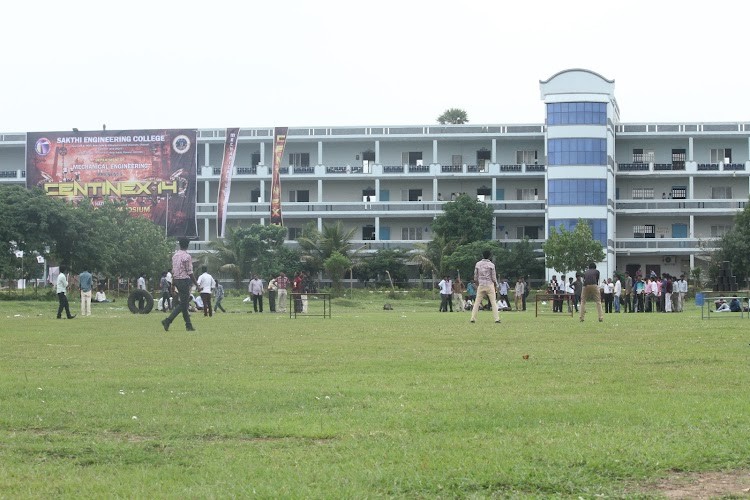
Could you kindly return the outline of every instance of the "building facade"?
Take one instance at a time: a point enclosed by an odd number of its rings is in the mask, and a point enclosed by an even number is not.
[[[732,123],[620,123],[613,81],[587,70],[570,68],[540,82],[541,97],[547,111],[542,124],[313,127],[290,127],[281,174],[283,220],[291,246],[309,221],[321,226],[341,220],[347,229],[357,228],[354,244],[373,252],[383,248],[408,248],[432,238],[430,224],[447,203],[463,192],[476,197],[494,208],[493,239],[514,242],[527,237],[539,248],[551,230],[560,227],[572,228],[581,217],[591,225],[594,236],[606,247],[606,260],[597,265],[604,275],[639,268],[680,275],[702,265],[706,254],[732,225],[735,214],[746,206],[750,192],[750,122]],[[241,128],[226,219],[228,227],[269,222],[273,128]],[[195,251],[217,236],[217,196],[226,129],[200,129],[199,133],[197,213],[199,240],[192,244]],[[25,133],[0,133],[0,183],[25,183]]]

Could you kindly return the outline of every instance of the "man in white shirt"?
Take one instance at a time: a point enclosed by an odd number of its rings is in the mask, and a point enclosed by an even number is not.
[[[681,278],[676,282],[677,302],[677,312],[683,312],[684,302],[684,298],[688,290],[688,283],[685,279],[684,274],[679,277]]]
[[[620,310],[620,300],[622,292],[622,284],[620,279],[617,275],[615,278],[616,280],[614,286],[614,312],[619,314]]]
[[[449,276],[445,276],[443,280],[439,282],[438,286],[440,290],[441,302],[439,312],[448,312],[448,308],[450,307],[450,312],[453,312],[452,303],[452,284],[451,280]]]
[[[66,294],[66,291],[68,287],[68,282],[66,274],[67,268],[64,266],[60,266],[56,284],[56,290],[59,302],[59,305],[56,318],[61,319],[63,310],[65,310],[67,319],[72,319],[76,316],[71,314],[68,301]]]
[[[254,312],[259,313],[257,312],[263,313],[263,296],[264,288],[262,280],[259,278],[257,274],[253,274],[253,279],[249,283],[248,290],[252,298]]]
[[[207,266],[202,266],[202,274],[197,278],[197,283],[203,307],[204,317],[207,316],[212,317],[211,294],[213,289],[216,288],[216,283],[212,276],[207,271]]]

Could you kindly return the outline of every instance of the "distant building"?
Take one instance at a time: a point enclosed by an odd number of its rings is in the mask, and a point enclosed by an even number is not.
[[[527,236],[538,248],[554,227],[572,228],[580,216],[588,221],[595,237],[605,246],[607,258],[598,268],[609,276],[615,269],[666,272],[678,275],[703,264],[701,242],[708,247],[732,227],[734,215],[745,207],[750,190],[750,122],[730,123],[620,123],[613,81],[585,69],[569,69],[540,82],[541,98],[547,107],[544,123],[517,125],[445,125],[321,127],[293,127],[289,130],[281,176],[283,218],[291,246],[310,220],[318,226],[340,220],[359,231],[356,243],[372,251],[382,248],[412,248],[414,243],[432,239],[430,223],[457,194],[466,193],[487,203],[494,209],[493,239],[512,242]],[[269,222],[273,128],[241,128],[227,216],[228,226]],[[197,209],[199,240],[192,245],[196,251],[216,237],[217,191],[225,137],[225,129],[199,129]],[[0,138],[0,182],[24,183],[26,133],[1,133]]]

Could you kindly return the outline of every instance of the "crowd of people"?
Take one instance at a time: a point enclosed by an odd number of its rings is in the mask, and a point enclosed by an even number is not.
[[[597,306],[599,321],[603,321],[603,315],[612,313],[659,312],[683,312],[688,283],[684,275],[676,277],[664,272],[660,277],[653,270],[646,277],[638,270],[633,277],[627,272],[602,280],[595,265],[583,273],[577,273],[575,277],[552,276],[546,290],[547,294],[552,296],[552,311],[558,313],[575,311],[581,314],[581,321],[585,319],[584,300],[594,301]],[[477,299],[477,278],[465,284],[459,277],[454,280],[447,274],[437,285],[440,291],[440,312],[473,310],[475,305],[480,309],[495,309],[501,311],[525,311],[530,286],[523,277],[518,277],[513,290],[513,303],[509,296],[511,288],[506,277],[492,282],[495,291]],[[737,304],[715,304],[718,311],[739,309]],[[482,269],[481,261],[476,264]]]
[[[553,313],[562,313],[567,303],[567,313],[579,312],[581,321],[585,320],[585,303],[592,300],[596,303],[599,322],[603,320],[603,315],[611,313],[660,312],[683,312],[688,283],[684,275],[676,277],[664,272],[660,277],[652,270],[647,277],[642,275],[640,269],[632,276],[627,272],[602,280],[593,262],[584,273],[577,273],[575,277],[552,276],[546,291],[551,297]],[[437,285],[440,291],[440,312],[472,311],[471,322],[475,322],[478,309],[492,310],[498,323],[498,311],[525,311],[530,286],[524,277],[518,277],[513,288],[513,303],[510,299],[511,288],[506,277],[498,279],[489,252],[485,252],[482,259],[476,263],[473,279],[464,283],[458,275],[454,281],[448,274]],[[203,265],[199,278],[194,277],[192,258],[187,252],[188,240],[180,239],[180,248],[172,256],[172,267],[162,273],[159,285],[161,297],[156,308],[170,314],[162,323],[166,331],[179,313],[183,315],[187,330],[194,330],[189,312],[203,311],[205,317],[212,317],[214,312],[227,312],[222,305],[224,290]],[[264,295],[268,300],[268,311],[286,313],[288,303],[297,314],[307,312],[307,294],[317,292],[315,285],[308,273],[298,272],[291,279],[282,272],[265,281],[255,273],[249,282],[247,302],[252,302],[253,312],[261,314],[264,310]],[[99,288],[92,302],[93,279],[90,271],[84,270],[77,278],[81,299],[81,316],[91,316],[91,304],[108,302],[103,288]],[[59,305],[56,318],[76,318],[70,311],[67,295],[69,286],[66,267],[61,265],[55,282]],[[729,301],[717,300],[714,307],[717,312],[742,311],[742,305],[736,297]],[[146,290],[146,278],[141,274],[137,281],[137,289]],[[193,286],[198,291],[197,296],[192,293]],[[294,299],[289,303],[289,292]]]

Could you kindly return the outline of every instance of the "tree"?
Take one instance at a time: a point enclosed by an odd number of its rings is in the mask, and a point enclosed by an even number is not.
[[[601,243],[594,239],[590,226],[584,219],[579,219],[574,231],[568,231],[563,227],[551,230],[548,238],[543,247],[545,254],[545,260],[547,268],[552,268],[563,274],[581,271],[587,268],[590,262],[601,262],[605,257]]]
[[[283,246],[286,229],[280,226],[254,224],[244,228],[228,227],[225,238],[209,242],[209,251],[202,253],[201,257],[211,269],[217,269],[221,272],[229,274],[233,278],[236,287],[240,288],[242,279],[253,273],[262,276],[278,275],[281,271],[291,274],[299,269],[299,253]]]
[[[490,239],[492,232],[493,209],[488,205],[465,194],[461,194],[453,201],[446,203],[443,208],[443,214],[437,216],[433,221],[431,226],[435,234],[445,239],[449,254],[459,246],[477,241]]]
[[[749,205],[735,216],[734,223],[731,229],[721,238],[717,244],[718,248],[712,256],[709,268],[709,275],[711,279],[715,279],[718,275],[720,268],[722,262],[727,261],[731,264],[732,273],[737,276],[738,282],[744,284],[746,279],[750,276],[750,205]]]
[[[443,266],[443,259],[447,254],[447,245],[443,237],[436,234],[432,240],[427,243],[416,243],[414,249],[411,253],[411,262],[418,265],[419,271],[420,283],[425,275],[430,276],[432,285],[431,288],[435,289],[435,275],[440,274]]]
[[[342,280],[345,272],[351,268],[352,263],[350,259],[338,252],[334,252],[324,261],[324,268],[332,280],[332,288],[334,296],[341,296],[343,291]]]
[[[28,190],[20,186],[1,186],[0,191],[0,209],[4,215],[0,222],[0,251],[4,256],[10,241],[14,241],[18,250],[24,250],[25,259],[34,259],[36,253],[44,255],[51,265],[68,264],[74,273],[86,268],[98,274],[133,276],[142,272],[150,276],[156,276],[169,265],[169,256],[173,246],[164,235],[162,229],[145,219],[131,217],[123,203],[105,202],[95,208],[87,198],[74,205],[49,196],[39,189]],[[7,274],[7,262],[0,257],[0,272]],[[24,269],[32,269],[27,264],[30,260],[24,260]]]
[[[308,265],[308,270],[315,272],[322,270],[325,262],[333,253],[337,252],[345,257],[351,259],[357,252],[350,249],[350,241],[358,228],[353,228],[349,231],[345,230],[343,222],[339,220],[334,225],[323,224],[322,231],[318,231],[313,222],[308,224],[303,231],[303,235],[298,240],[302,253],[303,257]]]
[[[132,217],[125,211],[121,211],[121,218],[118,222],[117,231],[111,236],[121,243],[117,246],[118,252],[114,257],[114,261],[108,268],[108,272],[123,276],[135,277],[142,273],[152,279],[152,283],[158,283],[157,279],[165,269],[171,268],[171,256],[175,246],[173,241],[166,238],[163,228],[154,224],[151,220],[139,217]]]
[[[439,124],[464,124],[469,122],[468,117],[466,111],[458,108],[449,108],[438,117],[437,120]]]
[[[406,253],[403,249],[380,249],[373,255],[362,260],[355,268],[354,273],[357,279],[366,283],[371,280],[375,280],[379,283],[388,282],[386,271],[389,273],[394,282],[405,282],[408,278],[407,270],[405,262],[408,257]]]
[[[477,261],[481,259],[484,250],[490,250],[498,273],[500,269],[499,263],[506,259],[507,250],[501,248],[496,241],[483,240],[474,242],[460,246],[449,255],[445,256],[443,268],[440,275],[448,274],[453,275],[460,274],[462,280],[467,281],[473,279],[474,268]]]
[[[531,243],[528,238],[524,239],[512,245],[507,254],[507,259],[501,268],[504,276],[511,278],[524,277],[544,277],[544,261],[541,255],[537,255]]]

